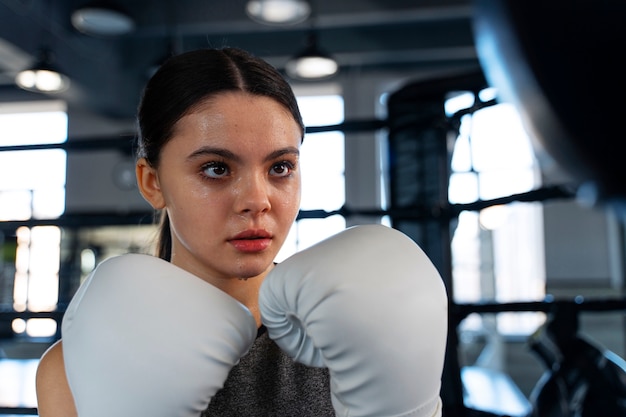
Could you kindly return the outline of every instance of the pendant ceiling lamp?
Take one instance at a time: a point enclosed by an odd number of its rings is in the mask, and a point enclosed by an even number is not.
[[[287,62],[285,69],[288,75],[292,78],[302,80],[319,80],[331,77],[337,73],[339,69],[338,63],[327,53],[321,50],[317,43],[317,38],[315,34],[310,34],[307,43],[307,45],[304,50],[296,55]]]
[[[271,25],[293,25],[305,21],[309,16],[311,12],[310,4],[305,0],[249,0],[246,6],[246,12],[251,19],[260,23]]]
[[[39,53],[38,59],[35,65],[31,68],[22,71],[18,73],[15,79],[16,84],[22,89],[34,92],[43,93],[58,93],[67,90],[70,84],[69,78],[58,70],[52,63],[52,55],[49,49],[44,48]]]
[[[87,35],[108,37],[124,35],[133,31],[135,27],[135,22],[120,6],[113,2],[109,1],[95,1],[86,4],[77,9],[72,13],[71,18],[72,25],[79,31]]]

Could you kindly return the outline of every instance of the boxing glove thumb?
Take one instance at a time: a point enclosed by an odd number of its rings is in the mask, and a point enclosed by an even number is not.
[[[339,416],[375,417],[394,416],[430,417],[441,414],[440,388],[447,334],[447,296],[441,277],[426,255],[410,238],[398,231],[381,225],[365,225],[348,229],[289,258],[275,267],[265,279],[260,292],[260,310],[269,334],[285,352],[306,365],[328,367],[331,378],[331,392],[334,409]]]
[[[158,417],[197,417],[208,405],[212,397],[223,385],[231,368],[249,348],[255,339],[257,326],[250,312],[241,304],[225,293],[197,277],[161,259],[145,255],[132,254],[108,259],[100,264],[77,291],[65,314],[62,325],[63,350],[67,377],[79,417],[145,416]]]

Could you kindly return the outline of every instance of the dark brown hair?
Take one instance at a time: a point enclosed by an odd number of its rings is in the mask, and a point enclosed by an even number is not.
[[[144,158],[151,167],[158,167],[161,150],[170,139],[176,123],[203,101],[220,93],[232,91],[240,91],[271,98],[282,104],[291,114],[300,127],[304,136],[304,126],[294,93],[286,80],[273,66],[245,51],[235,48],[222,48],[220,49],[204,49],[187,52],[171,57],[165,62],[148,82],[144,90],[138,110],[138,131],[137,158]],[[164,211],[161,215],[160,227],[156,255],[165,260],[171,260],[171,234],[168,214]]]

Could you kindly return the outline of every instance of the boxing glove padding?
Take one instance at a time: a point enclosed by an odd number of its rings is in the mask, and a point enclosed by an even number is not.
[[[249,310],[233,298],[207,282],[161,259],[147,255],[131,254],[108,259],[100,264],[81,286],[71,301],[62,323],[63,352],[68,381],[80,417],[142,416],[161,417],[196,417],[207,408],[211,398],[223,385],[231,369],[247,351],[255,339],[257,328],[256,323]]]
[[[260,290],[260,312],[269,334],[282,349],[298,361],[311,366],[326,366],[330,372],[332,401],[338,416],[411,416],[420,417],[441,415],[441,404],[439,395],[447,334],[447,295],[441,278],[433,264],[413,240],[396,230],[380,225],[365,225],[348,229],[289,258],[276,266],[267,276]]]

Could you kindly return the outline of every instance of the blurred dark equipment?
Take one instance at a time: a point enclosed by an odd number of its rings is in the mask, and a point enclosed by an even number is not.
[[[622,218],[626,220],[626,136],[623,123],[626,112],[626,80],[623,63],[626,46],[626,3],[622,0],[475,0],[474,32],[479,58],[489,83],[498,89],[500,98],[515,105],[521,114],[527,130],[542,148],[580,184],[578,198],[590,205],[607,205],[617,209]]]
[[[530,399],[533,405],[532,417],[555,417],[568,416],[591,417],[599,416],[608,417],[622,417],[626,415],[626,362],[615,354],[602,348],[578,333],[578,312],[576,303],[568,304],[563,303],[556,309],[548,320],[534,335],[530,340],[530,347],[548,369],[534,388]]]
[[[579,331],[580,317],[581,313],[599,313],[626,310],[626,298],[586,299],[580,296],[570,300],[556,300],[549,295],[544,301],[499,303],[457,304],[453,306],[451,319],[460,322],[471,313],[488,314],[507,312],[539,311],[547,313],[547,321],[528,340],[529,347],[547,369],[533,388],[529,399],[531,410],[526,417],[626,417],[626,361],[588,338]],[[507,415],[469,408],[447,414],[444,401],[444,416],[457,417],[507,417]]]

